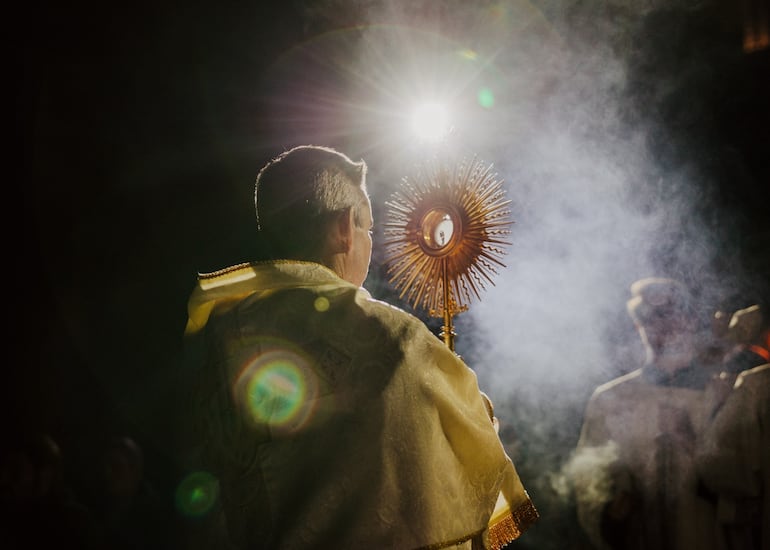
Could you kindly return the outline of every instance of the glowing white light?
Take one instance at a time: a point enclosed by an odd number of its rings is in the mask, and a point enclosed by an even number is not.
[[[418,105],[413,111],[411,121],[411,126],[414,133],[421,139],[428,141],[437,141],[444,137],[449,130],[449,124],[448,115],[445,106],[441,104],[433,102],[428,102]]]

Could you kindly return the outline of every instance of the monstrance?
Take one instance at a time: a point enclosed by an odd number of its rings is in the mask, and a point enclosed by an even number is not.
[[[480,292],[486,289],[486,283],[494,284],[492,277],[503,264],[504,246],[510,245],[506,238],[513,223],[502,183],[492,168],[474,157],[471,161],[462,161],[454,165],[438,160],[426,163],[411,177],[403,177],[401,189],[395,192],[386,204],[388,211],[384,232],[388,279],[412,307],[427,309],[430,316],[443,318],[442,337],[446,345],[454,352],[453,316],[466,310],[473,298],[480,299]]]

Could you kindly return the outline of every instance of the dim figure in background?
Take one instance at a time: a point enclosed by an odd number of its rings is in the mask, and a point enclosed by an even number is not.
[[[475,373],[414,316],[371,297],[362,285],[368,273],[372,247],[372,210],[365,183],[366,165],[327,147],[303,146],[286,151],[261,169],[254,188],[258,228],[267,259],[201,275],[189,301],[186,339],[193,398],[187,410],[192,427],[188,456],[190,468],[208,471],[218,479],[226,536],[235,548],[474,548],[499,547],[495,526],[506,526],[510,539],[518,536],[538,515],[497,435],[488,402],[479,389]],[[494,525],[489,520],[500,501],[508,502],[506,521]]]
[[[99,491],[94,509],[100,532],[100,542],[102,550],[157,550],[173,548],[170,510],[166,509],[160,495],[145,475],[145,462],[143,450],[134,439],[126,436],[115,436],[108,440],[100,456],[101,464]]]
[[[724,534],[725,548],[732,550],[770,550],[770,364],[766,363],[755,368],[742,371],[737,377],[734,388],[718,411],[702,440],[698,455],[698,472],[706,487],[718,496],[718,523]]]
[[[722,378],[735,381],[732,389],[719,404],[713,420],[707,428],[698,447],[697,466],[699,475],[706,488],[716,495],[718,524],[724,539],[724,548],[728,550],[770,550],[770,362],[766,357],[770,335],[770,326],[761,306],[757,305],[736,312],[731,320],[732,340],[738,342],[735,352],[728,357]]]
[[[55,548],[65,550],[82,550],[99,549],[94,520],[90,509],[80,501],[70,487],[64,474],[63,455],[57,442],[49,434],[33,432],[13,435],[5,434],[0,449],[0,547],[9,550],[22,550],[44,548]]]
[[[697,363],[697,318],[688,289],[674,279],[648,278],[633,283],[627,307],[646,349],[646,361],[642,367],[598,387],[589,399],[574,459],[581,467],[575,469],[574,482],[578,519],[594,545],[600,549],[708,550],[714,547],[714,509],[712,503],[698,494],[694,463],[694,451],[697,438],[707,422],[709,409],[706,388],[714,373]]]
[[[731,393],[739,373],[770,361],[770,316],[766,314],[767,305],[758,303],[738,310],[728,316],[729,321],[725,324],[723,340],[725,348],[718,366],[717,371],[710,384],[711,399],[712,407],[711,416],[715,415],[727,396]]]
[[[737,310],[732,315],[727,329],[726,340],[732,344],[732,348],[726,354],[724,359],[723,372],[731,376],[733,383],[740,372],[770,362],[770,318],[765,304],[754,304],[748,307]]]

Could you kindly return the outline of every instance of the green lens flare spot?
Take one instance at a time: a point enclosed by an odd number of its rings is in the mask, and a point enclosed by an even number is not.
[[[179,485],[176,491],[175,500],[177,509],[183,514],[190,517],[201,517],[210,511],[218,499],[219,493],[219,484],[217,479],[212,475],[206,472],[195,472],[186,477]]]
[[[485,108],[489,109],[493,107],[495,102],[494,94],[490,88],[485,87],[480,89],[477,95],[477,100],[480,105]]]

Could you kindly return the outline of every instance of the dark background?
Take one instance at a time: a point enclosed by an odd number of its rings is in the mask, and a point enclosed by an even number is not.
[[[94,449],[109,435],[128,432],[144,446],[154,481],[165,492],[175,487],[161,442],[174,423],[170,402],[186,316],[185,305],[197,273],[248,260],[255,255],[252,182],[260,165],[287,146],[310,141],[337,146],[369,160],[361,128],[313,124],[314,93],[333,73],[304,74],[305,98],[281,109],[264,78],[287,51],[328,31],[377,21],[367,10],[379,3],[314,2],[209,3],[137,2],[119,8],[108,3],[29,2],[17,17],[8,20],[19,65],[5,77],[16,90],[15,123],[18,134],[9,152],[17,176],[6,181],[5,192],[7,330],[10,347],[3,384],[7,430],[48,432],[60,443],[75,485],[84,481]],[[747,23],[726,4],[716,3],[694,14],[666,11],[638,16],[618,2],[532,2],[562,35],[564,48],[591,47],[575,29],[594,28],[594,47],[623,49],[629,64],[626,123],[652,124],[650,150],[664,166],[676,166],[697,150],[700,171],[711,175],[700,212],[717,224],[730,220],[725,270],[740,266],[739,282],[755,296],[767,293],[769,234],[768,48],[748,52],[743,46]],[[407,10],[412,27],[424,24],[458,40],[472,32],[452,15],[463,3],[415,2]],[[655,103],[667,78],[686,70],[691,59],[714,69],[708,80],[694,80]],[[379,297],[392,298],[376,252],[368,287]],[[381,151],[372,151],[370,172],[399,171]],[[550,78],[536,89],[544,98],[560,87],[560,72],[549,70]],[[766,40],[767,6],[755,1],[752,8],[764,19]],[[304,114],[302,124],[290,119],[293,106]],[[615,25],[634,29],[619,37]],[[612,375],[604,369],[590,383]],[[481,2],[485,9],[506,3]],[[666,255],[655,260],[665,271]]]

